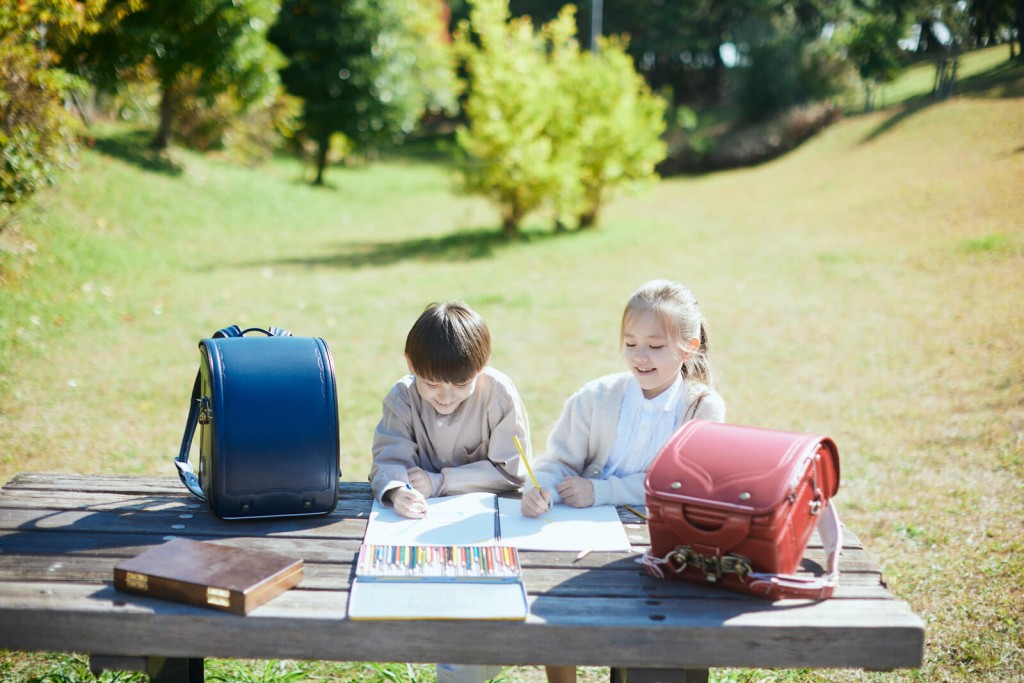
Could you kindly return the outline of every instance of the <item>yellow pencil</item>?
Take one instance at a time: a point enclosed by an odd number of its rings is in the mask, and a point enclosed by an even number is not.
[[[525,465],[531,481],[536,489],[540,490],[540,488],[529,461],[519,440],[517,435],[513,435],[514,440],[518,450]]]
[[[634,514],[643,519],[648,519],[647,516],[642,513],[636,509],[629,505],[624,505],[625,508]]]

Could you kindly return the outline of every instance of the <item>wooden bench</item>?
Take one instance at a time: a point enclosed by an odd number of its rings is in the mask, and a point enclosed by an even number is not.
[[[782,668],[863,668],[877,670],[919,667],[923,653],[924,625],[907,604],[888,592],[878,569],[852,532],[846,534],[838,595],[827,602],[784,601],[773,604],[725,591],[650,578],[635,560],[649,540],[643,520],[624,510],[620,512],[636,553],[593,553],[578,561],[571,553],[522,552],[530,612],[526,622],[441,621],[437,622],[351,621],[346,618],[348,591],[372,499],[366,483],[343,483],[337,511],[323,518],[225,523],[189,495],[176,478],[20,473],[0,491],[0,647],[8,650],[90,653],[92,669],[148,670],[153,681],[203,681],[203,658],[278,659],[607,666],[618,681],[707,681],[709,667]],[[303,583],[244,617],[218,611],[119,592],[112,587],[113,565],[176,536],[270,550],[306,559]],[[819,568],[824,559],[820,545],[813,539],[804,563],[807,569]]]

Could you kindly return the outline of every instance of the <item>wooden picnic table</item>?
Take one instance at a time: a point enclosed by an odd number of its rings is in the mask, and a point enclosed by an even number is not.
[[[909,606],[889,593],[877,567],[854,535],[847,530],[841,562],[841,581],[835,597],[824,602],[792,601],[769,602],[721,590],[649,577],[636,561],[649,541],[644,520],[623,509],[619,512],[634,547],[633,553],[594,552],[577,561],[576,553],[521,552],[530,612],[524,621],[352,621],[346,618],[348,591],[372,501],[368,484],[343,482],[337,510],[325,517],[233,522],[220,521],[174,477],[132,477],[20,473],[0,491],[0,647],[6,650],[89,653],[93,669],[148,670],[153,681],[203,681],[202,658],[338,660],[377,662],[451,662],[514,665],[611,666],[612,678],[621,681],[707,681],[709,667],[782,668],[859,668],[882,670],[920,666],[925,628]],[[113,585],[113,565],[176,536],[242,547],[266,549],[306,560],[302,583],[245,616],[117,591]],[[815,535],[803,561],[806,569],[819,571],[825,557]]]

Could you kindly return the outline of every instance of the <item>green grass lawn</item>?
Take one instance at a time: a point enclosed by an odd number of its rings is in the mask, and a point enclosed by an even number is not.
[[[836,501],[845,521],[878,560],[891,589],[921,615],[927,626],[925,662],[920,671],[713,671],[713,680],[1009,681],[1024,671],[1024,522],[1024,190],[1024,70],[994,63],[998,75],[946,102],[928,102],[848,118],[778,161],[752,169],[668,180],[641,194],[617,196],[595,231],[555,235],[543,214],[529,219],[521,240],[502,240],[494,208],[456,193],[450,168],[441,163],[393,158],[366,168],[331,168],[326,189],[306,186],[298,163],[282,159],[253,170],[176,149],[166,158],[150,157],[131,135],[100,134],[72,173],[29,214],[18,232],[0,235],[0,480],[23,470],[172,475],[198,357],[197,340],[228,324],[274,325],[327,339],[338,373],[344,480],[365,480],[381,398],[405,369],[401,348],[408,328],[427,302],[462,297],[488,319],[494,342],[493,364],[514,378],[529,409],[535,449],[540,450],[565,398],[586,380],[622,368],[616,334],[624,301],[635,287],[654,276],[678,279],[696,291],[708,317],[715,373],[732,422],[830,434],[840,446],[844,478]],[[68,658],[8,653],[0,659],[0,680],[21,680],[54,668],[75,669]],[[304,675],[374,680],[411,677],[404,666],[381,670],[365,665],[311,665]],[[537,668],[508,669],[510,680],[539,680]],[[254,663],[244,675],[260,681],[265,671]],[[235,671],[239,662],[210,664]]]

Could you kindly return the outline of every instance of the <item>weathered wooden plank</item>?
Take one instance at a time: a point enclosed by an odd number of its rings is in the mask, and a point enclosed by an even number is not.
[[[471,621],[434,622],[428,630],[419,622],[345,620],[345,592],[289,591],[246,617],[146,598],[128,600],[111,588],[56,584],[9,584],[0,611],[0,646],[16,650],[51,649],[57,644],[69,651],[114,652],[127,655],[332,659],[364,661],[452,661],[513,664],[570,663],[595,666],[630,666],[703,668],[716,666],[889,668],[919,665],[923,636],[922,624],[905,603],[893,600],[841,600],[824,603],[793,602],[771,605],[754,600],[717,600],[702,598],[658,601],[649,605],[634,601],[635,609],[624,609],[620,600],[601,598],[532,597],[528,622],[488,622],[486,629]]]
[[[113,493],[123,495],[189,495],[180,480],[176,476],[160,477],[56,473],[32,473],[24,472],[16,475],[0,490],[1,494],[21,489],[30,490],[53,491],[62,493],[75,492]],[[343,498],[359,498],[371,501],[372,495],[366,482],[339,482],[339,495]]]
[[[153,528],[147,532],[133,524],[126,530],[120,516],[98,513],[90,516],[88,524],[77,524],[77,511],[55,515],[43,526],[45,533],[32,530],[30,514],[22,510],[0,510],[0,528],[6,526],[16,530],[0,532],[0,553],[61,553],[65,554],[98,553],[123,557],[130,556],[177,535],[183,535],[231,545],[261,548],[284,553],[290,552],[309,560],[324,561],[343,548],[350,556],[359,549],[360,527],[348,528],[346,519],[332,526],[343,529],[343,533],[303,536],[281,533],[270,536],[241,536],[238,532],[254,531],[260,526],[251,524],[225,524],[216,519],[211,526],[185,531],[173,528],[176,517],[165,518],[164,523],[156,523],[163,513],[151,513],[144,516]],[[637,562],[639,554],[595,552],[577,561],[574,553],[523,551],[521,555],[523,566],[579,569],[615,569],[644,575],[644,570]],[[840,566],[843,573],[869,573],[879,582],[880,576],[872,558],[861,548],[848,548],[841,556]],[[809,548],[802,566],[803,572],[821,575],[825,559],[822,549]],[[53,524],[54,520],[72,521],[72,525]],[[227,530],[235,533],[229,536],[217,536]]]
[[[73,531],[112,535],[124,533],[142,533],[176,535],[201,535],[227,537],[240,536],[277,536],[362,539],[367,519],[337,515],[318,517],[244,521],[226,521],[218,519],[208,510],[169,504],[162,509],[136,510],[100,510],[74,509],[41,511],[32,509],[4,507],[0,508],[0,529],[24,532]]]
[[[57,530],[44,532],[0,531],[0,556],[15,554],[99,555],[110,557],[129,557],[173,538],[176,534],[152,533],[115,533],[104,536],[91,531],[74,529],[70,531]],[[361,539],[346,537],[297,537],[280,535],[264,536],[235,535],[231,536],[207,536],[200,534],[180,534],[198,540],[230,546],[255,548],[294,554],[322,561],[333,560],[338,552],[348,553],[342,555],[348,562],[360,548]]]
[[[40,530],[75,529],[103,533],[171,533],[221,536],[274,534],[292,536],[311,535],[323,537],[362,538],[369,513],[367,502],[346,501],[331,515],[320,517],[242,521],[225,521],[219,519],[201,503],[187,498],[159,498],[136,499],[104,494],[102,502],[92,497],[88,503],[77,499],[66,500],[58,507],[50,496],[37,493],[28,499],[46,502],[45,506],[23,505],[25,498],[14,496],[0,501],[0,530]],[[645,525],[627,524],[624,528],[634,548],[643,549],[649,541]],[[808,545],[809,557],[820,564],[821,540],[814,533]],[[547,558],[559,565],[575,561],[576,553],[547,553]],[[844,552],[864,549],[859,540],[851,534],[844,536]],[[588,555],[582,562],[591,561]]]
[[[0,508],[21,496],[31,500],[34,495],[40,503],[48,503],[51,508],[72,509],[80,505],[68,502],[78,500],[85,506],[111,504],[119,500],[156,496],[161,504],[170,497],[193,509],[205,509],[205,504],[191,497],[176,477],[149,477],[52,473],[19,473],[0,492]],[[332,516],[362,516],[367,515],[372,498],[368,483],[360,481],[339,483],[339,507]],[[646,528],[641,519],[622,506],[618,511],[628,533],[639,532],[644,540],[639,545],[646,544]],[[844,547],[863,547],[853,532],[847,529],[844,533]],[[820,546],[820,541],[814,533],[810,543],[811,547]],[[112,495],[112,498],[101,497],[91,498],[92,493]],[[126,505],[141,505],[143,501],[125,502]],[[54,491],[61,495],[53,496]]]
[[[22,496],[29,500],[34,493],[40,503],[55,505],[62,509],[69,508],[68,504],[61,501],[73,496],[87,505],[91,494],[103,494],[128,497],[140,497],[151,496],[181,498],[202,507],[202,503],[191,497],[176,477],[148,477],[105,475],[90,475],[59,473],[19,473],[0,490],[0,506],[4,505],[4,497]],[[349,508],[368,511],[372,496],[367,482],[360,481],[350,482],[340,481],[339,486],[339,511]],[[624,523],[644,528],[643,519],[621,506],[618,510],[620,518]],[[109,499],[97,497],[97,505]],[[48,495],[38,496],[41,492]],[[55,492],[60,496],[50,495]]]
[[[168,540],[172,535],[130,533],[104,534],[77,530],[73,531],[53,531],[45,533],[0,532],[0,578],[45,578],[39,574],[25,575],[36,566],[48,570],[59,565],[71,572],[74,558],[85,556],[112,558],[111,565]],[[547,577],[541,585],[557,590],[597,590],[602,584],[634,586],[633,592],[665,589],[652,587],[662,583],[671,584],[676,582],[651,579],[637,562],[639,555],[601,552],[593,553],[575,563],[573,553],[521,552],[522,566],[534,577]],[[359,551],[360,539],[351,537],[335,538],[276,536],[254,536],[206,537],[191,533],[190,537],[231,546],[262,549],[303,558],[308,562],[337,562],[351,564]],[[855,586],[862,591],[864,587],[874,585],[884,594],[879,572],[873,561],[863,550],[851,549],[841,557],[841,597],[846,587]],[[805,575],[821,575],[824,556],[820,550],[810,550],[803,566]],[[590,587],[565,583],[570,576],[588,576],[596,583]],[[32,555],[42,555],[48,558],[33,562]]]
[[[111,492],[132,495],[146,494],[171,495],[181,493],[183,486],[177,477],[153,477],[63,473],[43,473],[23,472],[16,475],[0,490],[0,494],[17,489],[33,489],[53,491],[62,493],[78,491]]]
[[[711,591],[710,599],[733,599],[734,594],[687,583],[666,582],[643,576],[638,582],[624,582],[621,571],[601,569],[525,567],[523,576],[526,589],[533,594],[546,594],[567,597],[607,597],[653,599],[665,597],[699,597]],[[109,552],[99,555],[66,554],[26,555],[0,554],[0,581],[59,581],[93,583],[110,583],[114,565],[145,548],[130,548],[112,556]],[[260,543],[249,543],[250,539],[236,539],[231,545],[282,552],[305,559],[304,577],[298,589],[307,590],[332,590],[347,589],[353,577],[352,563],[358,551],[357,544],[333,542],[330,548],[317,541],[286,542],[279,539],[260,539]],[[889,596],[874,573],[851,573],[843,576],[834,599],[885,599]]]
[[[191,497],[178,479],[173,477],[141,477],[106,475],[65,474],[61,473],[45,474],[23,472],[18,474],[0,490],[0,504],[5,504],[5,498],[32,507],[51,509],[70,509],[109,505],[120,499],[138,499],[142,505],[147,497],[172,498],[191,503],[189,507],[204,508],[205,504]],[[355,512],[368,512],[373,498],[368,481],[338,481],[339,498],[337,514],[351,514]],[[625,508],[619,508],[618,514],[624,523],[637,525],[640,530],[645,528],[642,519]]]
[[[64,511],[75,510],[141,512],[176,510],[188,510],[196,513],[203,512],[213,515],[205,503],[186,494],[166,495],[131,495],[109,492],[69,492],[55,496],[53,491],[34,489],[17,489],[6,491],[0,501],[0,509],[20,508],[37,511]],[[368,516],[370,500],[345,498],[340,499],[336,508],[327,518]],[[249,522],[243,520],[229,522],[235,524]],[[325,517],[311,517],[305,519],[322,519]]]

